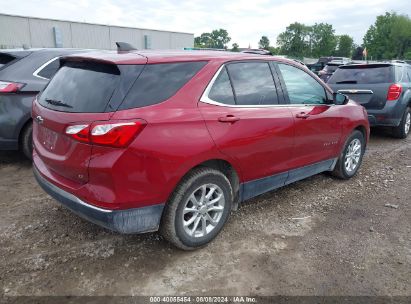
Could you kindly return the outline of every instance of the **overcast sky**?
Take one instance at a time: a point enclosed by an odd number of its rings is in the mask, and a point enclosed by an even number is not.
[[[286,26],[293,22],[300,22],[308,25],[321,22],[331,23],[338,34],[348,34],[352,36],[356,43],[361,43],[364,35],[369,26],[374,23],[376,16],[387,11],[394,11],[404,14],[411,14],[411,0],[303,0],[297,1],[275,0],[170,0],[74,0],[70,1],[58,0],[0,0],[0,13],[77,21],[165,30],[188,32],[197,35],[219,28],[227,29],[232,39],[229,44],[236,42],[242,47],[252,46],[257,47],[258,41],[262,35],[266,35],[274,46],[278,34],[285,30]]]

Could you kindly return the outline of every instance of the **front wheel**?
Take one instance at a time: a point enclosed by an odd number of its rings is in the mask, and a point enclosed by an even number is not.
[[[192,250],[204,246],[216,237],[226,222],[231,211],[233,197],[231,184],[225,175],[219,171],[209,168],[197,168],[187,175],[181,182],[172,195],[167,204],[164,212],[160,229],[161,234],[169,241],[177,247],[184,250]]]
[[[348,138],[345,144],[342,152],[332,173],[335,176],[342,179],[348,179],[354,176],[357,172],[362,162],[363,156],[365,152],[365,138],[361,131],[355,130]]]
[[[404,139],[407,137],[410,132],[411,124],[411,112],[410,108],[407,108],[404,114],[398,127],[394,127],[393,130],[393,136],[397,138]]]

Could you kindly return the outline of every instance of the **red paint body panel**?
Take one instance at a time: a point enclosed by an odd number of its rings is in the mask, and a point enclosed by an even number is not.
[[[358,105],[352,102],[344,106],[309,106],[305,107],[277,106],[257,108],[226,107],[203,103],[199,101],[206,87],[222,63],[235,60],[271,60],[291,62],[267,56],[218,52],[196,52],[128,52],[124,53],[106,52],[76,56],[82,60],[87,58],[119,64],[137,64],[205,60],[210,62],[204,67],[173,96],[164,102],[150,106],[107,113],[68,113],[53,111],[42,107],[36,100],[33,104],[33,118],[40,116],[44,119],[43,124],[34,123],[34,162],[39,172],[52,183],[89,203],[102,208],[113,210],[134,208],[165,203],[183,176],[194,167],[208,160],[218,159],[228,161],[237,173],[242,183],[272,175],[338,156],[347,137],[357,126],[365,127],[368,139],[369,130],[367,116]],[[143,119],[148,123],[141,133],[125,148],[115,148],[81,143],[65,135],[64,130],[69,124],[109,120],[124,120]],[[232,123],[220,122],[218,118],[232,115],[240,119]],[[306,119],[296,117],[301,111],[310,114]]]
[[[295,144],[293,151],[293,161],[291,169],[297,168],[324,160],[337,157],[341,151],[340,144],[342,136],[341,112],[343,107],[331,105],[323,105],[315,106],[311,105],[309,106],[301,106],[289,107],[294,119]],[[299,118],[302,113],[308,117]]]
[[[286,171],[290,168],[292,159],[290,157],[290,153],[293,149],[294,143],[294,122],[288,107],[241,108],[227,107],[208,104],[200,102],[199,106],[211,135],[219,150],[230,158],[231,162],[238,165],[242,173],[242,182],[246,182],[252,180]],[[239,120],[233,123],[222,123],[217,119],[230,115],[237,117]]]

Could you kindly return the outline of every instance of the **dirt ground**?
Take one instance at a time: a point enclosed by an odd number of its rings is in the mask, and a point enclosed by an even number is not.
[[[238,211],[233,213],[222,233],[206,248],[192,252],[185,252],[175,249],[155,233],[151,234],[125,236],[113,233],[85,221],[63,208],[41,190],[34,180],[30,163],[17,153],[0,152],[0,294],[9,295],[249,295],[327,295],[411,296],[411,138],[402,141],[393,139],[380,131],[374,132],[359,175],[349,181],[337,180],[325,174],[321,174],[246,202]]]

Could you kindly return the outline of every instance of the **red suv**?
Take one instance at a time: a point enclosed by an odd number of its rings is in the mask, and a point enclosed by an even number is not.
[[[194,249],[209,242],[220,232],[230,213],[241,202],[263,193],[325,171],[331,171],[340,178],[347,179],[355,175],[361,163],[369,134],[367,114],[363,108],[340,94],[335,94],[316,76],[299,63],[269,56],[208,51],[158,52],[103,52],[69,56],[61,59],[61,68],[33,104],[34,174],[44,190],[78,215],[104,227],[123,233],[139,233],[160,230],[166,239],[182,249]]]

